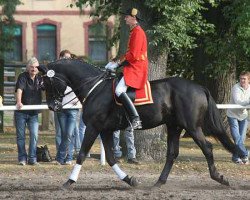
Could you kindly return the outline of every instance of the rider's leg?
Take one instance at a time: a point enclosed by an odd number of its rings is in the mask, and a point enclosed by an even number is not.
[[[122,77],[122,78],[119,82],[116,88],[115,92],[119,99],[123,105],[126,111],[129,116],[132,126],[134,129],[138,129],[142,128],[141,121],[138,113],[133,103],[126,93],[128,87],[125,83],[124,77]]]

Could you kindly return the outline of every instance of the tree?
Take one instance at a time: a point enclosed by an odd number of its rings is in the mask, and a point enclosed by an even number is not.
[[[198,47],[194,52],[194,70],[195,80],[207,86],[210,90],[217,103],[227,103],[229,102],[232,85],[235,84],[236,78],[240,72],[240,71],[249,69],[250,33],[249,22],[250,18],[249,14],[250,10],[250,1],[241,0],[237,1],[218,1],[216,5],[212,7],[206,4],[207,10],[203,12],[204,19],[213,24],[215,28],[213,33],[207,35],[199,38],[199,43]],[[222,113],[225,123],[226,127],[227,125],[225,110],[223,110]]]
[[[181,55],[183,52],[187,52],[196,47],[195,39],[199,35],[203,35],[208,32],[212,31],[213,26],[205,22],[202,17],[200,10],[204,9],[202,0],[196,0],[192,1],[186,0],[181,1],[163,0],[146,0],[142,2],[138,0],[134,1],[130,0],[125,1],[119,0],[79,0],[74,4],[81,9],[85,6],[90,6],[95,8],[92,15],[97,17],[101,20],[106,20],[111,15],[117,15],[121,10],[125,10],[130,7],[135,7],[139,9],[144,20],[141,24],[148,36],[149,46],[149,58],[150,64],[149,70],[150,74],[149,76],[150,80],[162,78],[166,77],[166,69],[173,65],[177,57],[184,59]],[[135,138],[136,147],[140,157],[152,159],[160,159],[165,156],[165,142],[161,142],[166,138],[166,132],[162,127],[160,128],[153,129],[146,131],[136,131]],[[126,47],[128,30],[122,18],[120,18],[120,42],[118,54],[124,53]],[[175,64],[176,71],[168,70],[174,74],[179,70],[179,74],[185,75],[189,73],[189,69],[183,68]]]
[[[6,51],[10,51],[12,47],[12,42],[11,42],[14,35],[14,31],[15,21],[13,17],[17,5],[21,4],[22,3],[18,0],[11,0],[13,1],[5,0],[0,0],[0,5],[2,8],[0,18],[0,67],[0,95],[3,96],[4,90],[3,84],[4,82],[4,55]],[[0,113],[1,119],[1,123],[3,120],[3,112]],[[3,129],[2,124],[0,128],[1,129]],[[0,130],[1,132],[4,130]]]
[[[0,25],[0,35],[1,33],[0,42],[0,58],[3,59],[4,57],[4,53],[12,49],[12,43],[11,41],[14,35],[15,27],[15,21],[13,16],[16,10],[16,6],[22,3],[18,0],[14,0],[10,1],[6,0],[0,0],[0,5],[2,8],[1,12]]]

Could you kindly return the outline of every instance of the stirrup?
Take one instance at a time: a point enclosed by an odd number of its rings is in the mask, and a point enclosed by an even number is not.
[[[137,119],[135,119],[132,121],[132,125],[133,129],[141,129],[142,127],[142,125],[141,120]]]

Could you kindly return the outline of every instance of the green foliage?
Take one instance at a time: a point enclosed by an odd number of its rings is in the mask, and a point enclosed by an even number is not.
[[[21,1],[17,0],[10,0],[12,1],[6,0],[0,0],[0,6],[2,6],[2,11],[0,17],[0,35],[1,33],[0,42],[0,59],[3,59],[4,55],[4,52],[11,50],[12,46],[12,42],[11,42],[15,32],[15,21],[13,16],[15,12],[16,8],[17,5],[21,4]]]
[[[148,31],[152,38],[151,44],[163,50],[161,52],[165,50],[166,46],[161,44],[170,44],[168,49],[170,52],[183,49],[192,49],[197,46],[195,42],[198,35],[203,35],[208,32],[211,32],[213,27],[212,25],[207,23],[202,17],[200,11],[204,9],[202,5],[203,1],[199,0],[195,0],[191,1],[187,0],[178,1],[168,0],[148,0],[144,3],[151,9],[154,10],[155,21],[151,28]]]
[[[205,44],[206,52],[209,56],[213,58],[206,70],[206,72],[211,76],[215,76],[224,73],[228,71],[233,67],[237,67],[237,72],[244,70],[249,70],[250,60],[250,1],[240,0],[228,2],[228,3],[221,7],[222,11],[225,21],[226,26],[222,28],[220,27],[217,28],[218,31],[214,32],[214,34],[206,36],[205,40]],[[221,0],[221,5],[223,2]]]
[[[153,10],[154,21],[151,28],[147,31],[150,37],[150,44],[153,48],[157,48],[160,53],[167,51],[169,56],[168,63],[167,73],[171,76],[176,75],[180,75],[187,78],[191,78],[193,75],[193,68],[191,67],[192,57],[192,49],[197,48],[197,38],[198,38],[214,31],[214,25],[206,22],[206,21],[202,16],[202,12],[206,9],[204,6],[204,1],[200,0],[195,0],[191,1],[187,0],[178,1],[168,0],[147,0],[145,4],[149,7],[150,10]]]
[[[201,0],[195,0],[191,1],[187,0],[178,1],[168,0],[146,0],[143,5],[146,9],[151,11],[148,13],[144,13],[144,18],[154,18],[150,22],[147,32],[150,37],[150,46],[159,48],[160,52],[164,52],[166,49],[166,43],[170,43],[168,51],[171,51],[172,49],[179,50],[182,48],[191,49],[196,47],[195,40],[197,35],[204,34],[212,30],[212,25],[207,23],[202,18],[200,11],[204,9],[202,5],[204,2]],[[105,1],[97,0],[78,0],[75,5],[81,9],[85,6],[91,6],[95,8],[95,12],[91,13],[94,16],[100,17],[100,20],[106,20],[110,16],[114,14],[118,14],[122,6],[125,2],[124,1],[110,0]]]
[[[138,5],[143,15],[146,25],[146,31],[149,37],[149,47],[159,53],[168,53],[168,73],[171,75],[181,74],[182,76],[191,77],[194,70],[191,66],[193,59],[193,50],[197,47],[204,48],[209,61],[208,65],[201,67],[208,76],[215,77],[220,74],[226,73],[233,66],[237,65],[238,70],[247,69],[249,65],[250,51],[250,1],[242,0],[233,1],[223,0],[150,0],[141,1],[139,0],[132,1],[110,0],[77,0],[76,5],[81,9],[85,6],[90,6],[94,7],[93,16],[99,17],[101,20],[105,20],[110,16],[114,14],[118,14],[121,9],[131,4]],[[205,15],[213,9],[217,9],[221,15],[217,16],[209,16]],[[225,24],[217,22],[224,19]],[[116,33],[116,39],[119,39]]]
[[[86,7],[90,6],[96,9],[90,14],[93,16],[99,17],[101,21],[102,20],[105,20],[112,15],[115,15],[119,13],[121,4],[123,2],[120,0],[77,0],[75,3],[70,5],[71,7],[75,6],[79,8],[81,10],[85,7]]]
[[[181,76],[190,79],[192,79],[193,75],[193,68],[190,64],[192,61],[193,56],[192,55],[192,50],[186,49],[181,49],[178,51],[173,51],[169,52],[168,56],[168,60],[166,72],[169,76]]]

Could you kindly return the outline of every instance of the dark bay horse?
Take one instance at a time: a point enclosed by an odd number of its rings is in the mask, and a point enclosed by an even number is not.
[[[236,150],[235,146],[223,126],[220,114],[212,97],[207,89],[183,78],[174,77],[149,82],[151,85],[153,100],[155,103],[136,107],[141,118],[143,129],[149,129],[166,123],[168,132],[167,145],[167,156],[165,165],[161,174],[155,185],[158,186],[165,184],[173,164],[179,153],[179,142],[181,131],[184,129],[193,139],[203,152],[207,161],[211,178],[220,183],[226,185],[230,184],[223,176],[219,174],[214,164],[212,145],[205,138],[203,131],[211,135],[221,142],[225,149],[232,153]],[[122,171],[116,163],[112,149],[113,145],[113,132],[116,130],[124,129],[129,125],[123,108],[115,104],[112,92],[112,78],[102,71],[94,67],[87,63],[77,60],[60,60],[48,64],[48,68],[41,70],[45,76],[43,78],[46,91],[46,97],[48,105],[51,110],[57,111],[62,108],[61,102],[67,85],[71,87],[83,105],[83,118],[86,125],[86,130],[84,139],[76,163],[68,181],[63,185],[68,188],[72,183],[76,182],[81,168],[86,156],[98,135],[100,133],[104,145],[107,162],[113,169],[120,179],[132,186],[136,186],[138,182],[136,178],[128,176],[125,172]]]

